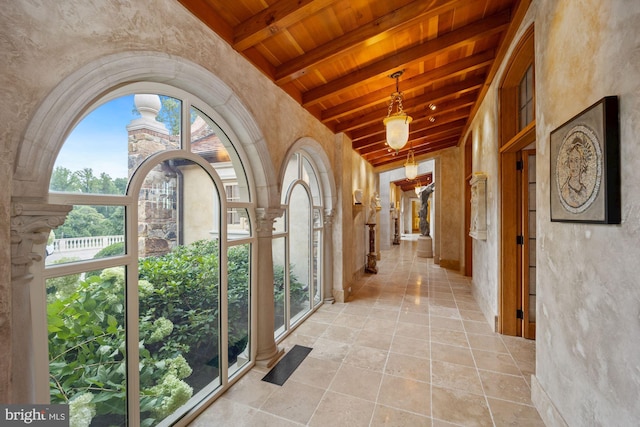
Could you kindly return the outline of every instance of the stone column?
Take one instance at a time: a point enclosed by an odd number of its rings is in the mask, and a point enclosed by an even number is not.
[[[282,215],[284,211],[280,209],[270,208],[256,208],[257,225],[256,229],[258,240],[258,265],[257,290],[257,342],[256,365],[271,367],[283,353],[283,349],[277,347],[274,337],[275,318],[274,305],[274,278],[272,248],[273,226],[274,220]]]
[[[332,222],[334,213],[332,209],[328,209],[324,211],[323,250],[323,283],[324,303],[332,303],[336,301],[333,295],[333,241]]]
[[[0,338],[3,344],[4,350],[0,355],[0,383],[8,385],[9,389],[10,403],[26,403],[35,402],[35,393],[33,331],[30,294],[33,278],[31,268],[34,262],[42,262],[42,255],[34,250],[34,245],[42,247],[47,241],[50,231],[63,223],[72,206],[54,205],[30,201],[12,200],[10,225],[11,237],[11,285],[0,284]]]

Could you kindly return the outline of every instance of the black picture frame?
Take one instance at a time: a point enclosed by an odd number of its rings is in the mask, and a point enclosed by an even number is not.
[[[551,222],[572,222],[602,224],[619,224],[621,220],[620,185],[620,144],[619,101],[617,96],[606,96],[550,133],[550,204]]]

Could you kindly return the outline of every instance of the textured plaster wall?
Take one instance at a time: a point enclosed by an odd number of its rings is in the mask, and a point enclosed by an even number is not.
[[[5,191],[0,191],[0,242],[4,243],[0,245],[0,342],[5,343],[9,343],[11,339],[11,291],[10,286],[11,280],[10,245],[4,242],[10,242],[10,228],[9,224],[10,212],[10,193]],[[6,139],[3,129],[4,125],[0,129],[0,165],[0,182],[5,183],[4,188],[10,188],[12,176],[11,158],[10,154],[3,146]],[[11,370],[10,354],[6,351],[0,351],[0,402],[9,402],[9,377]],[[6,344],[2,346],[7,348]]]
[[[534,23],[537,7],[537,3],[533,1],[522,22],[511,45],[508,50],[504,60],[500,66],[469,129],[472,139],[472,172],[483,172],[487,175],[486,200],[487,216],[487,240],[473,240],[473,293],[490,325],[494,326],[494,320],[498,313],[499,265],[499,165],[498,154],[499,150],[498,119],[498,90],[499,84],[505,71],[506,64],[522,35]],[[463,185],[470,185],[467,181]]]
[[[567,1],[539,0],[535,31],[537,123],[538,242],[537,247],[538,266],[537,381],[568,426],[636,426],[640,424],[640,290],[637,265],[640,258],[640,197],[637,184],[640,180],[640,21],[640,3],[636,0],[597,0]],[[594,225],[550,222],[549,209],[549,132],[606,95],[618,95],[620,99],[622,208],[622,223],[618,225]]]
[[[436,218],[434,242],[436,246],[434,255],[439,257],[439,262],[442,267],[455,270],[461,270],[463,255],[463,223],[464,219],[463,200],[463,183],[462,156],[463,150],[458,147],[443,150],[439,155],[436,168],[435,186],[436,203],[435,201]]]
[[[352,148],[351,140],[343,134],[337,134],[336,139],[337,170],[336,183],[340,196],[335,222],[343,233],[337,233],[334,242],[334,257],[343,261],[338,263],[334,267],[336,271],[334,275],[334,296],[337,302],[344,302],[348,299],[353,282],[363,275],[369,246],[368,241],[368,228],[366,224],[371,195],[379,191],[377,184],[377,177],[371,165],[359,156]],[[353,193],[356,189],[363,190],[362,205],[354,205]]]

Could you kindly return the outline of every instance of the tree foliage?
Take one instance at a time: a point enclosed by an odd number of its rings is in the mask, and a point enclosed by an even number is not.
[[[96,207],[84,205],[80,205],[74,207],[70,212],[65,223],[56,230],[56,236],[63,238],[94,236],[99,236],[124,235],[124,209],[120,206],[112,207],[114,206]],[[108,215],[107,217],[97,209],[100,208],[108,208],[102,212]]]

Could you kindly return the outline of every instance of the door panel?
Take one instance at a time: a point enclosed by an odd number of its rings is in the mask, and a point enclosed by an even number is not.
[[[523,240],[524,243],[522,253],[522,307],[523,315],[522,336],[531,339],[535,339],[536,301],[536,180],[536,163],[535,150],[523,150],[522,155],[523,166],[522,181],[522,216],[523,222],[522,226]]]

